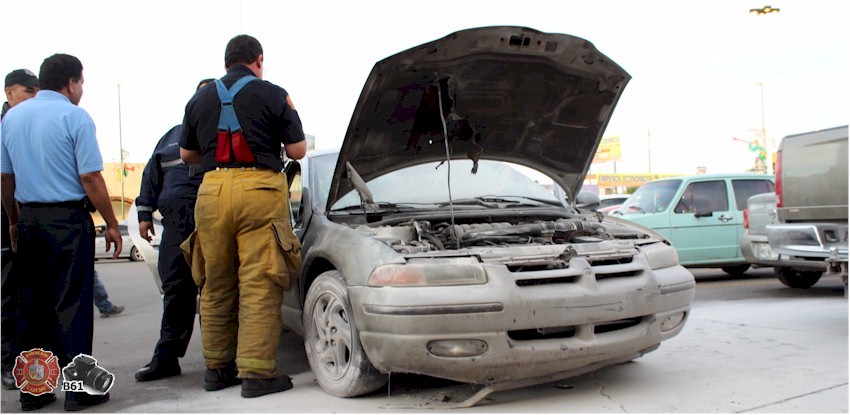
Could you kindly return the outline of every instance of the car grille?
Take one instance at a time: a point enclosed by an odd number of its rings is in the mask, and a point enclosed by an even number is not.
[[[522,287],[556,284],[570,284],[577,283],[582,278],[595,278],[596,281],[631,278],[641,275],[643,271],[640,264],[633,263],[631,257],[590,261],[592,272],[587,276],[584,268],[570,267],[559,269],[535,269],[527,266],[519,267],[508,267],[514,277],[517,286]]]
[[[513,340],[520,341],[528,341],[550,339],[561,339],[574,337],[577,332],[578,326],[563,326],[561,327],[554,327],[531,329],[507,331],[507,335]],[[592,325],[592,330],[595,335],[609,333],[630,328],[638,325],[644,320],[643,316],[597,323]]]

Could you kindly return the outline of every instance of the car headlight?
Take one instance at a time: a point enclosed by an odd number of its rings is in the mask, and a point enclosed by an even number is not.
[[[372,272],[368,280],[368,285],[374,287],[397,286],[437,286],[485,284],[487,280],[486,272],[476,258],[464,257],[462,258],[421,258],[411,259],[405,264],[391,264],[379,266]]]
[[[679,264],[677,251],[671,246],[661,242],[640,246],[639,249],[646,257],[651,269],[659,269],[671,267]]]

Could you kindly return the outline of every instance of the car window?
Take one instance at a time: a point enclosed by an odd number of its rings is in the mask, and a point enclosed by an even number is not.
[[[315,200],[315,204],[322,212],[326,207],[330,186],[337,159],[338,154],[335,153],[331,154],[311,157],[310,162],[310,178],[314,191],[309,192],[311,199]]]
[[[675,210],[679,213],[710,212],[720,212],[729,210],[728,201],[728,194],[725,181],[709,181],[692,183],[686,189]]]
[[[683,193],[683,194],[676,206],[673,213],[679,214],[694,213],[693,192],[693,186],[688,186]]]
[[[302,177],[301,172],[299,169],[293,176],[289,189],[289,196],[291,216],[292,216],[294,222],[297,222],[301,214],[302,186]]]
[[[472,174],[472,160],[453,160],[451,166],[451,191],[453,200],[467,199],[485,196],[524,197],[549,201],[555,204],[559,203],[553,192],[513,167],[510,163],[488,160],[479,160],[477,174]],[[434,162],[404,168],[367,181],[367,186],[372,193],[375,201],[399,204],[436,204],[449,202],[447,177],[448,167],[445,163]],[[326,178],[317,177],[317,184],[322,197],[326,200],[332,174],[333,166],[323,168],[315,165],[318,176],[327,174]],[[333,209],[360,205],[360,199],[355,190],[347,194],[334,204]]]
[[[654,213],[663,211],[667,209],[681,184],[681,180],[663,180],[665,181],[651,182],[643,185],[625,201],[619,211],[625,213]]]
[[[732,180],[732,184],[735,197],[737,210],[742,211],[747,208],[747,199],[754,195],[764,193],[771,193],[775,191],[775,184],[767,180]]]

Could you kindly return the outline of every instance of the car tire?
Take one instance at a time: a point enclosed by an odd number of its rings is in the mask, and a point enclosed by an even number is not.
[[[130,253],[129,257],[130,261],[144,261],[144,258],[139,250],[134,246],[130,249]]]
[[[376,390],[386,383],[387,377],[379,372],[370,362],[361,344],[347,290],[347,286],[341,273],[337,271],[328,271],[319,275],[310,287],[305,300],[303,318],[305,351],[311,368],[320,386],[329,394],[345,398],[359,396]]]
[[[741,264],[743,265],[727,266],[721,267],[721,270],[730,275],[735,276],[739,276],[744,274],[750,268],[750,264]]]
[[[823,274],[821,271],[801,271],[786,267],[776,267],[774,270],[780,282],[786,286],[792,288],[800,288],[805,289],[809,288],[819,281]]]

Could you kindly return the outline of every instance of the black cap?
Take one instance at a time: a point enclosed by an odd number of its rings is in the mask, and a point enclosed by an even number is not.
[[[18,69],[9,73],[5,78],[5,88],[18,84],[28,87],[39,87],[39,81],[35,74],[29,70],[25,69]]]

